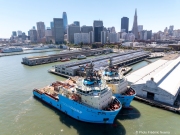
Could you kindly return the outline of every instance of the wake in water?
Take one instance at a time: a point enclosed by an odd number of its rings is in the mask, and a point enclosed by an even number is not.
[[[18,122],[19,118],[21,117],[29,111],[32,109],[30,109],[31,107],[30,101],[31,102],[33,98],[32,96],[30,97],[26,100],[20,103],[20,106],[23,105],[23,107],[15,117],[15,122]],[[24,105],[25,104],[27,105]]]

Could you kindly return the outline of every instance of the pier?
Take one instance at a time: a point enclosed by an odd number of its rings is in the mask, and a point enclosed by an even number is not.
[[[155,107],[160,108],[173,112],[180,114],[180,106],[171,106],[163,103],[148,99],[137,96],[135,96],[135,100],[142,102]]]
[[[106,56],[101,56],[93,58],[90,60],[84,60],[72,62],[64,63],[66,64],[55,65],[55,72],[67,75],[74,76],[79,75],[85,71],[81,69],[80,65],[85,65],[91,61],[92,61],[94,65],[94,69],[97,70],[98,70],[102,67],[104,67],[108,66],[108,62],[110,57],[112,58],[112,64],[119,67],[124,67],[126,65],[133,63],[137,61],[142,61],[144,58],[149,57],[149,52],[141,51],[126,51],[128,52],[120,53],[116,53]],[[131,69],[129,69],[124,73],[128,73]]]
[[[68,51],[70,50],[60,52],[59,54],[51,55],[44,56],[34,57],[28,57],[22,58],[22,64],[29,65],[27,66],[32,66],[44,64],[55,62],[57,62],[65,58],[68,58],[73,59],[77,58],[77,56],[81,55],[85,55],[86,57],[91,56],[95,56],[103,54],[111,53],[112,51],[112,50],[108,48],[109,49],[94,49],[86,50],[82,50]]]

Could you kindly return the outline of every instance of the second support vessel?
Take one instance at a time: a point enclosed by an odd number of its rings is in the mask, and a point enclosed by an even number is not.
[[[100,70],[100,72],[102,79],[105,79],[108,86],[111,88],[114,95],[118,100],[122,103],[123,107],[129,107],[131,102],[135,96],[136,94],[135,90],[134,90],[130,87],[128,85],[127,79],[122,75],[120,75],[119,71],[120,71],[117,67],[113,66],[111,57],[109,61],[109,66],[107,68],[103,69]]]

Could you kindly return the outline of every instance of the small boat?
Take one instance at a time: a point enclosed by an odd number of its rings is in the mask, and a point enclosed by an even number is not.
[[[77,58],[78,60],[82,59],[86,59],[86,56],[84,55],[81,55],[77,56]]]
[[[62,61],[60,62],[70,61],[70,58],[65,58],[59,61]]]

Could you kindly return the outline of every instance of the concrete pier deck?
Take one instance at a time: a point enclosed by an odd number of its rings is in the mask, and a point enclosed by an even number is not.
[[[117,66],[119,67],[123,67],[128,64],[133,63],[137,61],[142,60],[147,57],[149,56],[149,54],[148,52],[140,51],[127,51],[129,52],[121,53],[117,53],[106,56],[101,56],[93,58],[90,61],[89,59],[78,61],[73,62],[69,62],[64,64],[55,65],[55,72],[68,75],[73,76],[79,75],[79,73],[84,72],[80,67],[80,65],[85,65],[92,61],[94,65],[94,69],[97,70],[98,70],[102,67],[104,67],[108,66],[108,62],[110,57],[112,58],[112,64]],[[130,69],[128,69],[126,73],[130,71]]]
[[[22,58],[22,64],[29,65],[27,66],[32,66],[44,64],[60,61],[61,59],[68,58],[73,59],[77,58],[77,56],[81,55],[85,55],[86,57],[90,56],[99,55],[107,53],[111,53],[112,51],[112,50],[108,48],[109,49],[99,49],[83,50],[67,51],[69,50],[65,51],[63,51],[58,54],[52,55],[42,56]]]

